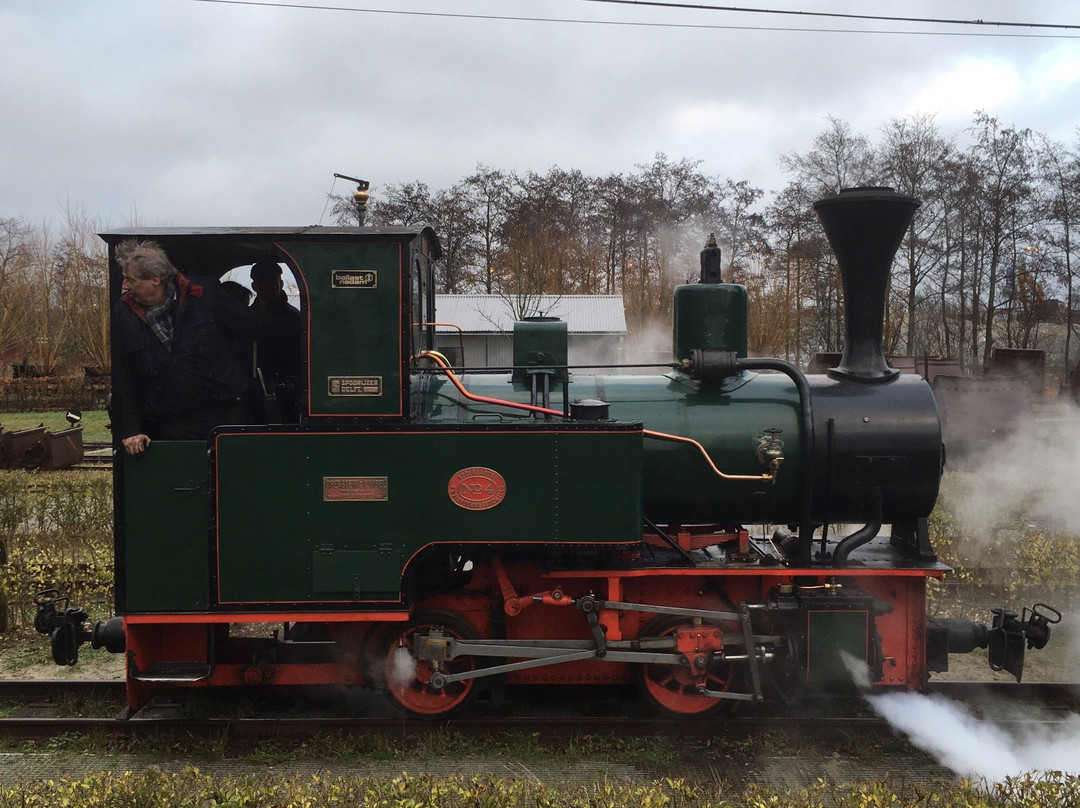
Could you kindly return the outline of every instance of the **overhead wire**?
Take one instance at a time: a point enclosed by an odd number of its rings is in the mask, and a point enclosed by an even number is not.
[[[327,198],[318,222],[321,227],[327,209],[333,196],[333,192],[337,181],[337,177],[335,174],[331,188],[327,194]]]
[[[659,8],[702,11],[717,11],[841,19],[851,19],[865,21],[908,22],[953,25],[965,25],[1038,28],[1045,29],[1074,30],[1080,29],[1080,24],[1038,23],[994,20],[915,17],[781,9],[775,9],[673,2],[672,0],[577,0],[581,2],[637,7],[655,7]]]
[[[187,2],[233,6],[432,18],[631,27],[640,28],[812,33],[857,34],[1050,39],[1079,39],[1080,33],[1008,33],[1000,31],[983,32],[966,30],[954,31],[814,27],[751,25],[707,23],[684,23],[632,20],[585,19],[568,17],[554,17],[376,8],[316,3],[280,2],[272,0],[187,0]],[[632,6],[673,8],[683,10],[697,10],[771,14],[801,14],[805,16],[829,17],[886,22],[909,22],[947,25],[1024,27],[1065,31],[1080,31],[1080,25],[924,18],[912,18],[845,14],[829,12],[808,12],[670,3],[648,0],[579,0],[583,2],[605,2]]]

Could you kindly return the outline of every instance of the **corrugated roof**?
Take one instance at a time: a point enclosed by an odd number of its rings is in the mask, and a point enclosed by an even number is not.
[[[623,334],[627,331],[622,295],[543,295],[528,299],[529,316],[551,316],[566,321],[569,333],[590,333]],[[520,303],[513,298],[497,295],[475,294],[436,295],[436,312],[438,322],[458,325],[465,333],[505,333],[513,331],[514,307]],[[453,332],[453,328],[439,327],[438,332]]]

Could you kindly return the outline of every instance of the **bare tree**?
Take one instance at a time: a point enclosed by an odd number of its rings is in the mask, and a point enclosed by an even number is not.
[[[763,215],[753,210],[764,194],[764,190],[752,186],[745,180],[736,182],[730,179],[725,182],[724,198],[729,202],[724,208],[723,241],[727,246],[727,271],[725,275],[728,282],[740,283],[744,282],[751,258],[768,254],[768,242],[765,236]]]
[[[1002,127],[997,119],[978,111],[973,127],[974,137],[972,159],[979,178],[982,213],[979,236],[985,248],[984,262],[986,302],[984,317],[983,368],[988,368],[995,339],[994,323],[998,305],[998,287],[1009,271],[1010,249],[1026,241],[1024,235],[1030,223],[1033,173],[1030,130]]]
[[[108,262],[106,246],[95,234],[102,226],[81,210],[68,206],[64,230],[52,253],[52,270],[56,285],[56,302],[54,316],[63,328],[61,358],[86,362],[104,372],[110,367],[109,337]]]
[[[477,243],[476,249],[479,265],[477,274],[480,288],[489,295],[493,292],[496,256],[501,244],[500,238],[506,219],[511,197],[511,188],[516,179],[513,174],[494,169],[478,164],[475,172],[464,180],[465,189],[472,213],[473,235]]]
[[[822,196],[834,194],[845,188],[874,184],[874,159],[869,139],[861,134],[854,133],[846,121],[829,116],[827,128],[817,135],[810,149],[804,154],[794,153],[780,156],[779,162],[796,183],[808,193],[807,204]]]
[[[380,195],[369,203],[368,216],[369,223],[373,225],[396,226],[405,227],[430,223],[432,216],[432,196],[428,185],[417,180],[412,182],[387,185]]]
[[[1038,154],[1039,172],[1046,190],[1041,219],[1046,223],[1045,243],[1056,252],[1058,274],[1065,288],[1065,334],[1062,381],[1066,382],[1073,363],[1071,351],[1076,303],[1075,275],[1077,267],[1073,252],[1078,248],[1077,230],[1080,226],[1080,137],[1076,149],[1070,151],[1062,144],[1041,135],[1039,139]]]
[[[6,351],[18,345],[29,341],[29,275],[28,270],[32,253],[32,229],[24,220],[13,218],[1,218],[0,223],[0,299],[3,303],[0,307],[0,352]]]
[[[620,174],[615,174],[596,181],[596,218],[604,236],[603,259],[603,291],[608,294],[614,293],[624,285],[628,268],[633,260],[634,232],[640,228],[641,215],[639,205],[640,195],[633,178],[627,178]]]
[[[62,362],[67,336],[69,311],[61,305],[62,295],[54,264],[56,245],[51,227],[46,221],[34,227],[29,245],[28,280],[31,342],[27,350],[26,360],[35,366],[39,374],[48,376],[56,374]]]
[[[673,287],[678,283],[694,280],[697,275],[697,258],[708,232],[719,232],[724,218],[721,206],[724,188],[720,181],[700,171],[700,161],[685,159],[673,163],[664,153],[658,153],[650,165],[640,166],[636,184],[640,189],[641,226],[635,235],[638,243],[633,270],[628,275],[633,283],[623,286],[623,296],[629,298],[627,315],[636,324],[649,324],[668,318]]]
[[[515,295],[589,293],[598,288],[602,262],[602,246],[591,237],[591,225],[595,210],[594,182],[578,171],[568,171],[554,167],[545,174],[531,173],[519,179],[510,199],[500,237],[502,248],[498,251],[493,269],[493,287],[500,293]]]
[[[901,193],[920,199],[922,204],[906,233],[898,257],[903,268],[903,281],[897,285],[902,289],[903,305],[889,307],[886,328],[893,330],[891,321],[898,318],[906,323],[905,348],[910,355],[929,351],[928,332],[917,328],[919,310],[931,299],[931,290],[923,288],[925,280],[941,266],[944,256],[937,248],[945,222],[942,188],[945,169],[954,151],[952,143],[940,135],[932,116],[915,115],[907,118],[894,119],[883,127],[883,141],[878,153],[879,173],[885,183]]]
[[[868,137],[853,132],[848,122],[829,116],[827,129],[818,134],[808,152],[783,155],[778,160],[792,180],[784,193],[786,197],[784,208],[796,207],[800,211],[810,211],[813,201],[846,188],[874,184],[875,168],[873,151]],[[807,297],[800,318],[799,338],[806,341],[806,351],[838,349],[842,333],[841,298],[837,272],[831,253],[820,236],[820,228],[815,223],[814,232],[793,245],[799,257],[797,265],[800,294]]]
[[[429,223],[439,235],[443,256],[437,266],[437,286],[443,294],[460,293],[476,286],[478,280],[475,276],[477,246],[475,224],[464,183],[458,183],[448,189],[435,192],[430,199]]]
[[[778,284],[782,306],[768,308],[772,316],[781,317],[786,324],[787,337],[777,346],[786,358],[799,363],[808,361],[813,352],[829,346],[812,340],[812,325],[820,319],[822,308],[819,304],[818,276],[828,251],[828,245],[812,208],[803,202],[809,194],[804,187],[794,183],[784,189],[765,211],[764,218],[770,241],[766,270],[782,281]],[[748,292],[752,300],[757,293],[757,284],[751,284]],[[826,300],[831,299],[828,281],[824,289]],[[833,328],[826,325],[826,332]],[[752,304],[751,316],[755,310]]]

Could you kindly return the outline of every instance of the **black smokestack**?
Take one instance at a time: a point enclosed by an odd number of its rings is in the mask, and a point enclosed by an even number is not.
[[[834,378],[867,383],[885,382],[895,378],[900,372],[888,366],[883,351],[883,324],[886,288],[893,259],[920,202],[915,198],[898,194],[891,188],[869,187],[846,189],[834,196],[818,200],[814,206],[837,260],[844,292],[845,316],[845,341],[842,359],[838,367],[827,372]]]

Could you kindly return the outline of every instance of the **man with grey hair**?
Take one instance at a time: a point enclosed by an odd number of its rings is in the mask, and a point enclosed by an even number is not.
[[[218,282],[196,283],[178,272],[157,242],[129,239],[117,245],[114,255],[123,275],[123,294],[113,308],[113,326],[116,332],[115,378],[118,413],[113,418],[127,453],[137,457],[147,450],[153,440],[205,440],[211,428],[223,424],[239,424],[247,422],[245,371],[233,346],[251,326],[245,308],[220,291]]]

